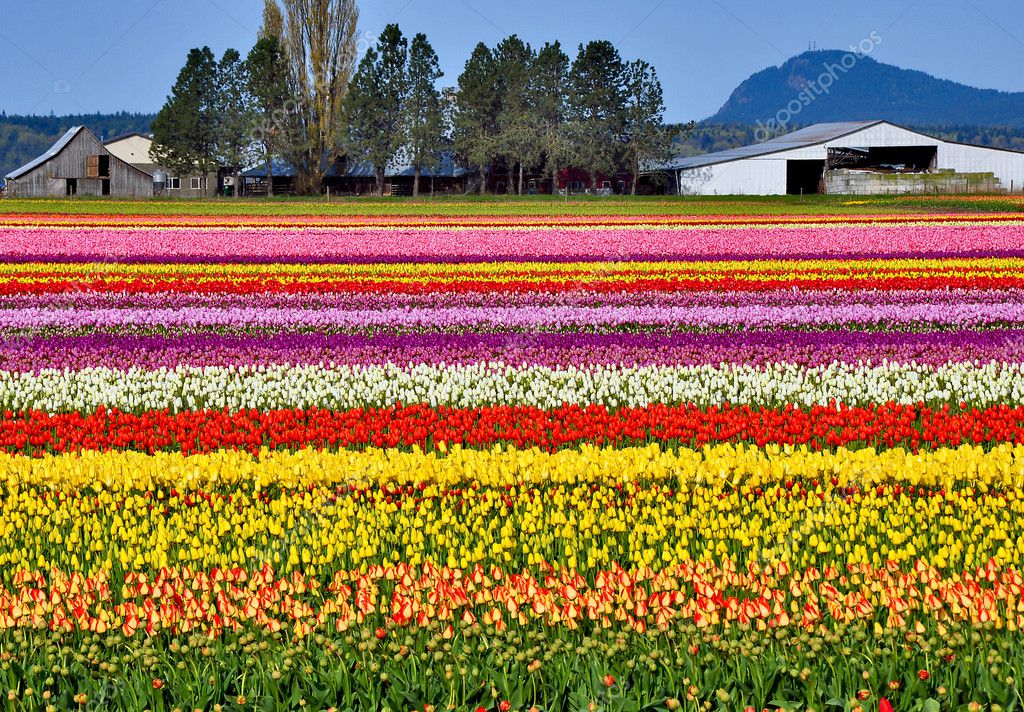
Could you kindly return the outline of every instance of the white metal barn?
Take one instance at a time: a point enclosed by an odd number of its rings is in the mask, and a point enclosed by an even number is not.
[[[983,192],[1024,190],[1024,153],[946,141],[883,120],[817,124],[758,144],[692,157],[682,158],[654,167],[648,172],[666,174],[672,192],[695,195],[772,195],[822,193],[854,194]]]

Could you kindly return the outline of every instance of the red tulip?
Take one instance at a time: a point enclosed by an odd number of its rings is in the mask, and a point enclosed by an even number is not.
[[[511,702],[507,700],[503,700],[499,703],[498,708],[500,712],[507,712],[511,707]]]
[[[375,635],[377,639],[381,640],[385,639],[387,633],[385,629],[381,628],[375,628]]]
[[[615,680],[614,676],[610,674],[606,674],[603,678],[603,682],[605,686],[610,688],[615,684]]]
[[[927,681],[930,677],[930,673],[926,670],[921,669],[918,673],[918,678],[922,681]]]
[[[157,690],[161,689],[164,685],[163,680],[159,678],[155,678],[152,682],[152,687]]]
[[[880,701],[879,708],[879,712],[894,712],[894,709],[892,705],[887,699],[883,697]]]

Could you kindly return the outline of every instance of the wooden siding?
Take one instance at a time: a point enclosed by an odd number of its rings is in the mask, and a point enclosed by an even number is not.
[[[9,194],[19,197],[62,197],[66,195],[68,178],[77,181],[76,195],[99,196],[103,194],[103,179],[87,178],[87,165],[90,156],[109,155],[109,195],[115,197],[147,197],[153,195],[152,176],[126,163],[110,153],[89,130],[83,128],[74,137],[57,155],[18,178],[8,181]]]

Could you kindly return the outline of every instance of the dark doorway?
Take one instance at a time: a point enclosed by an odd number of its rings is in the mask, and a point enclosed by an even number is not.
[[[66,179],[66,196],[73,196],[77,194],[77,179]]]
[[[110,179],[103,179],[101,182],[101,194],[104,196],[110,196]]]
[[[98,174],[101,178],[110,176],[109,168],[110,162],[110,156],[106,155],[100,155],[98,158]]]
[[[825,164],[825,160],[787,160],[787,194],[795,195],[804,194],[816,194],[820,192],[820,185],[823,179]]]

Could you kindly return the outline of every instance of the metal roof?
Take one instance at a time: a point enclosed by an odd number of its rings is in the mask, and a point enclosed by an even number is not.
[[[779,152],[817,145],[838,139],[869,127],[886,122],[879,120],[862,121],[819,123],[761,143],[695,156],[678,158],[651,168],[663,170],[674,170],[700,167],[747,158],[751,158]]]
[[[71,128],[43,154],[35,159],[6,175],[6,179],[11,180],[19,179],[18,178],[50,160],[58,155],[73,139],[84,127],[80,125]]]
[[[138,137],[152,141],[152,136],[135,131],[130,131],[109,138],[103,141],[104,146],[132,137]]]
[[[440,165],[435,169],[422,169],[421,178],[441,177],[458,178],[468,175],[468,170],[458,165],[450,152],[444,152],[441,157]],[[372,164],[364,162],[350,164],[342,173],[337,163],[330,165],[324,177],[335,178],[363,178],[372,179],[376,176]],[[414,168],[406,159],[393,161],[385,170],[385,178],[414,177]],[[271,161],[272,177],[296,177],[295,167],[289,162],[279,159],[275,159]],[[266,176],[265,163],[260,163],[243,172],[241,176],[257,178]]]
[[[295,167],[290,163],[281,159],[271,159],[271,172],[273,177],[296,177],[296,172]],[[266,176],[266,163],[264,162],[255,165],[241,173],[241,177],[248,177],[257,178]]]

